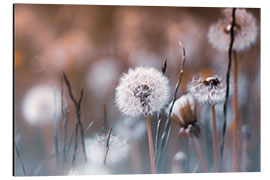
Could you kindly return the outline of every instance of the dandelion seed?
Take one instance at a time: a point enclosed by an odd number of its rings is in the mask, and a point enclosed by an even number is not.
[[[225,96],[226,88],[222,82],[220,77],[214,76],[216,77],[209,77],[205,79],[200,78],[198,79],[193,78],[193,80],[187,85],[187,89],[196,100],[201,103],[205,103],[207,102],[212,105],[214,105],[218,103],[223,101]]]
[[[54,121],[59,119],[61,114],[61,106],[60,108],[61,97],[59,89],[57,89],[53,87],[45,85],[39,85],[41,86],[36,86],[29,90],[29,91],[24,98],[22,107],[22,111],[24,118],[28,123],[32,125],[52,123]]]
[[[256,42],[256,40],[258,29],[255,17],[250,13],[245,10],[247,9],[237,9],[235,14],[236,22],[234,29],[235,35],[235,40],[233,45],[233,49],[237,51],[245,50],[246,49]],[[232,9],[224,9],[223,14],[223,19],[221,19],[215,24],[211,25],[211,26],[208,33],[208,39],[211,44],[217,49],[222,52],[227,52],[229,47],[230,41],[230,32],[232,21]]]
[[[200,128],[197,121],[196,114],[196,108],[197,104],[193,97],[189,94],[187,94],[180,97],[180,98],[176,100],[172,111],[172,120],[173,120],[179,125],[180,125],[179,135],[189,136],[189,137],[194,135],[198,137],[200,133]]]
[[[104,159],[106,151],[107,136],[103,135],[95,135],[93,138],[86,141],[86,148],[87,156],[92,163],[94,164],[101,165],[104,163]],[[124,160],[128,155],[130,150],[130,146],[129,145],[125,140],[121,139],[117,136],[114,136],[113,133],[110,137],[109,142],[109,149],[107,154],[106,163],[106,164],[110,165],[115,164]]]
[[[139,67],[133,69],[129,69],[128,73],[123,75],[120,80],[118,87],[116,89],[116,96],[115,100],[118,107],[122,113],[128,116],[134,117],[143,115],[144,116],[151,115],[155,112],[159,111],[167,104],[169,97],[169,83],[168,79],[164,76],[157,70],[153,68]]]

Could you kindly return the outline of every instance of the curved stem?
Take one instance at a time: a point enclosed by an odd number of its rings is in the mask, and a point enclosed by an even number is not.
[[[158,148],[157,161],[157,166],[158,168],[162,157],[162,151],[166,150],[167,147],[163,147],[166,145],[165,141],[167,141],[168,143],[170,136],[170,132],[171,116],[173,107],[177,98],[177,94],[180,87],[181,82],[184,71],[184,67],[186,58],[185,48],[181,41],[179,41],[179,45],[182,51],[182,62],[179,73],[177,83],[175,87],[172,103],[171,103],[169,111],[163,132],[161,136],[161,139],[160,144]],[[165,161],[164,159],[162,160]],[[167,157],[163,157],[165,158]]]
[[[156,173],[155,166],[154,151],[153,143],[152,134],[150,119],[150,116],[146,116],[147,125],[148,135],[149,152],[150,157],[151,165],[152,174]]]
[[[232,22],[230,32],[230,43],[228,51],[228,64],[226,76],[226,92],[225,99],[223,107],[223,117],[224,115],[223,127],[221,143],[220,151],[221,157],[221,162],[223,162],[223,154],[225,139],[226,129],[227,123],[226,125],[227,117],[227,104],[229,96],[230,83],[230,76],[232,60],[232,55],[234,40],[234,29],[236,18],[235,16],[236,8],[233,8],[232,13]]]
[[[214,171],[217,172],[218,170],[218,158],[217,145],[217,141],[216,126],[216,120],[215,109],[215,105],[213,105],[211,106],[212,114],[212,119],[213,135],[213,148],[214,164]]]
[[[208,169],[203,155],[201,151],[200,145],[198,140],[197,137],[192,137],[193,143],[194,143],[198,154],[202,165],[203,169],[204,172],[208,172]]]

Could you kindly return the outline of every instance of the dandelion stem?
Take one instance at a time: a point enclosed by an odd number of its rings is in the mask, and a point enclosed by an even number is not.
[[[233,51],[233,65],[234,83],[234,96],[233,100],[234,118],[234,126],[233,131],[234,129],[233,136],[233,167],[235,172],[238,171],[238,159],[237,152],[238,132],[238,125],[239,121],[238,110],[238,102],[237,87],[238,83],[237,78],[238,80],[237,67],[237,58],[236,53],[237,52]]]
[[[155,150],[155,161],[157,161],[157,156],[158,152],[157,154],[158,146],[158,140],[160,132],[161,120],[161,116],[159,111],[157,114],[157,120],[158,118],[156,131],[155,140],[155,146],[154,144]]]
[[[221,163],[223,160],[223,154],[225,139],[226,130],[227,110],[227,104],[229,95],[230,83],[229,85],[230,80],[230,76],[232,60],[232,55],[234,40],[234,27],[236,23],[235,20],[235,16],[236,8],[233,8],[232,13],[232,23],[230,31],[230,43],[228,51],[228,64],[226,76],[226,90],[225,99],[223,107],[223,114],[224,118],[223,127],[223,137],[221,141],[221,146],[220,150],[221,154]]]
[[[109,143],[112,131],[112,129],[111,127],[107,136],[106,145],[106,149],[104,157],[104,165],[106,165],[106,162],[109,149]]]
[[[213,105],[211,106],[212,118],[212,123],[213,133],[212,137],[213,145],[213,149],[214,165],[214,171],[217,172],[218,172],[218,158],[217,143],[216,125],[216,120],[215,109],[215,105]]]
[[[194,143],[198,154],[202,165],[203,169],[204,172],[208,172],[208,169],[203,155],[201,151],[201,148],[198,140],[197,137],[192,137],[193,143]]]
[[[146,116],[147,125],[148,135],[149,152],[150,157],[151,165],[152,174],[156,173],[155,166],[154,151],[153,142],[152,135],[151,124],[150,120],[150,116]]]

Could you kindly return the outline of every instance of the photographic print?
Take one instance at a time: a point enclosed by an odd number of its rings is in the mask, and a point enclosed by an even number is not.
[[[260,8],[216,7],[119,6],[113,5],[22,4],[13,4],[14,19],[13,46],[14,103],[13,114],[13,176],[59,176],[129,174],[221,173],[228,172],[261,172],[261,117],[260,113],[261,93],[260,47],[261,13]]]

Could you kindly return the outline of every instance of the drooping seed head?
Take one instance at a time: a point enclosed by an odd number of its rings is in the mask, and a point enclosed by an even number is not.
[[[177,99],[174,105],[172,112],[172,120],[176,122],[180,127],[179,135],[190,136],[188,137],[195,135],[195,136],[199,136],[200,132],[200,128],[198,124],[196,114],[196,110],[197,104],[194,98],[189,94],[185,94],[187,95],[183,95],[178,99]]]

